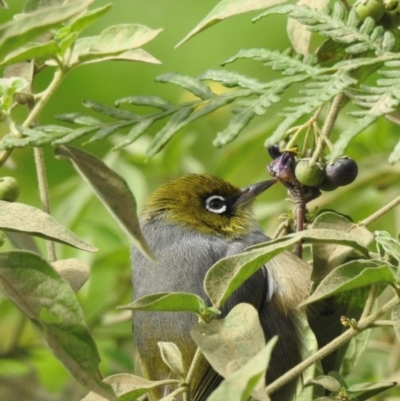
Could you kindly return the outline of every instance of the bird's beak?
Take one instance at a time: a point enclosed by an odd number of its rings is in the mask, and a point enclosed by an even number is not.
[[[241,194],[237,199],[234,204],[240,204],[245,205],[249,203],[260,194],[273,185],[273,184],[278,181],[276,179],[272,179],[272,180],[263,181],[249,186],[241,189]]]

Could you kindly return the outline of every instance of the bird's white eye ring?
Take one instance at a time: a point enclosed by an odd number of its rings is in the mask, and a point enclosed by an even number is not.
[[[205,204],[206,209],[211,212],[217,214],[223,214],[227,209],[226,201],[225,198],[219,195],[213,195],[206,199]]]

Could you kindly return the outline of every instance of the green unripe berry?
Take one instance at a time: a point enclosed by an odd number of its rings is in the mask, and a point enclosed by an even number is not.
[[[388,12],[393,11],[397,8],[399,4],[398,0],[383,0],[384,7]]]
[[[315,187],[322,183],[325,177],[325,171],[324,167],[321,163],[317,163],[310,165],[310,159],[301,159],[297,164],[295,170],[295,174],[297,179],[301,184],[312,187]]]
[[[383,16],[379,22],[379,25],[383,26],[386,30],[389,30],[397,28],[400,24],[400,6],[398,3],[398,6],[392,10],[390,11],[386,11]]]
[[[12,177],[1,177],[0,180],[0,200],[11,202],[15,202],[17,199],[19,195],[20,191],[19,185],[16,179]]]
[[[382,17],[385,11],[385,8],[382,0],[358,0],[353,6],[358,15],[361,22],[365,20],[367,17],[371,17],[375,21],[379,21]]]

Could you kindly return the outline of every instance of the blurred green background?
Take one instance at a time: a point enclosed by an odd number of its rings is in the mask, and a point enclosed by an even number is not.
[[[263,47],[282,50],[290,46],[286,33],[286,18],[282,16],[269,17],[253,25],[250,20],[257,12],[234,17],[209,28],[178,48],[173,47],[217,4],[215,0],[122,0],[113,2],[112,10],[82,34],[88,36],[97,34],[109,26],[122,23],[138,23],[165,30],[144,48],[161,61],[162,65],[120,62],[107,62],[80,67],[69,74],[41,115],[40,122],[46,124],[57,123],[53,115],[78,111],[87,112],[81,105],[83,98],[112,105],[115,100],[131,95],[146,94],[162,96],[175,103],[190,99],[190,94],[172,85],[156,83],[153,78],[168,71],[196,76],[208,69],[220,68],[220,63],[245,48]],[[128,314],[117,312],[116,306],[129,302],[131,295],[129,249],[129,241],[68,163],[54,159],[52,147],[47,147],[45,151],[53,215],[62,223],[101,250],[94,256],[59,245],[58,258],[76,257],[88,263],[92,270],[90,279],[77,294],[100,351],[104,376],[133,371],[131,325]],[[177,134],[162,152],[146,163],[145,150],[155,132],[165,122],[160,122],[150,133],[121,151],[108,151],[125,132],[112,136],[110,140],[84,146],[83,149],[100,157],[125,178],[136,197],[140,208],[145,198],[164,181],[188,173],[210,173],[220,176],[237,185],[242,186],[269,178],[265,167],[271,161],[262,143],[279,121],[278,113],[284,105],[282,101],[264,116],[255,119],[236,141],[220,149],[213,148],[212,141],[218,131],[225,127],[231,115],[229,108],[225,108],[189,126]],[[6,299],[0,299],[0,401],[77,400],[87,391],[74,381],[47,349],[31,324]],[[354,184],[323,195],[310,204],[309,209],[330,208],[351,216],[356,221],[363,219],[400,194],[400,164],[390,166],[387,162],[388,155],[400,138],[400,128],[383,119],[352,142],[347,154],[359,163],[360,174]],[[386,331],[376,335],[356,374],[366,380],[397,380],[400,351],[394,336]],[[15,176],[21,184],[20,202],[36,206],[40,205],[32,153],[31,149],[16,149],[1,174]],[[285,188],[277,186],[259,198],[255,211],[267,234],[272,235],[279,223],[279,215],[292,207],[286,200]],[[263,80],[269,80],[279,75],[255,61],[239,61],[224,67]],[[371,226],[370,230],[388,230],[393,236],[400,231],[400,211],[397,207]],[[12,15],[21,11],[25,1],[10,0],[10,11],[0,10],[0,24],[11,19]],[[54,70],[48,69],[38,76],[37,91],[46,88]],[[345,109],[337,122],[336,135],[349,124],[350,118]],[[111,2],[99,0],[93,6],[98,7]],[[314,50],[322,41],[317,37],[312,44]],[[6,127],[0,124],[0,135],[7,134]],[[18,117],[22,120],[25,112],[21,110]],[[83,141],[73,144],[81,148]],[[289,92],[295,95],[297,87]]]

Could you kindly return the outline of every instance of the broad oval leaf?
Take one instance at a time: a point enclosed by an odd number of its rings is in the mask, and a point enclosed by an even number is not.
[[[4,66],[28,60],[42,58],[46,58],[55,55],[60,51],[60,48],[55,41],[49,41],[45,43],[34,43],[24,47],[18,49],[10,53],[6,56],[1,64]]]
[[[222,0],[212,9],[208,15],[179,42],[176,46],[176,48],[198,33],[222,20],[230,17],[236,15],[251,11],[263,9],[269,7],[286,2],[288,0]]]
[[[217,372],[224,378],[228,377],[242,367],[259,352],[265,347],[265,337],[259,319],[257,310],[249,304],[242,303],[234,307],[225,318],[216,320],[206,324],[202,323],[197,323],[191,331],[191,335],[193,339],[213,368]]]
[[[52,28],[85,10],[95,0],[83,0],[69,5],[43,8],[28,14],[24,14],[20,17],[0,26],[0,61],[9,53],[21,47]]]
[[[71,288],[49,264],[39,256],[33,253],[17,251],[0,253],[0,280],[2,291],[7,297],[21,309],[28,318],[32,320],[42,333],[50,347],[69,372],[83,385],[109,399],[114,399],[114,395],[109,385],[103,383],[98,365],[100,361],[96,345],[85,323],[82,310]]]
[[[75,54],[74,58],[77,58],[81,62],[85,62],[95,58],[120,54],[124,52],[138,48],[155,38],[162,30],[162,29],[153,30],[144,25],[136,24],[121,24],[106,28],[99,36],[88,38],[91,39],[90,45],[87,49],[83,48]]]
[[[398,340],[400,343],[400,306],[397,304],[393,309],[391,313],[391,320],[392,320],[395,333]]]
[[[96,157],[76,148],[65,146],[58,146],[55,150],[55,155],[69,160],[75,168],[90,185],[98,197],[117,221],[133,240],[136,247],[146,256],[152,260],[156,260],[141,231],[139,222],[136,211],[136,201],[125,180],[112,170]]]
[[[336,267],[345,261],[348,256],[353,252],[353,248],[345,244],[331,243],[321,244],[315,242],[312,246],[313,262],[313,280],[320,280]],[[344,216],[330,211],[319,214],[314,221],[312,227],[314,229],[325,229],[336,230],[345,233],[353,234],[359,238],[360,243],[366,247],[373,241],[374,237],[373,235],[366,227],[358,225],[352,222]]]
[[[138,311],[163,311],[186,312],[191,312],[201,316],[205,311],[207,307],[205,301],[197,295],[188,293],[173,292],[169,293],[161,293],[151,294],[140,298],[129,304],[117,307],[120,309],[128,309]]]
[[[122,373],[111,376],[104,379],[104,382],[110,385],[118,397],[118,401],[130,401],[135,400],[150,390],[154,388],[172,384],[178,385],[180,381],[174,380],[151,381],[135,375]],[[91,392],[80,401],[107,401],[109,398],[105,398],[94,392]]]
[[[322,280],[313,294],[301,304],[303,306],[339,293],[353,289],[380,283],[389,284],[393,284],[395,281],[392,270],[388,265],[384,265],[382,262],[374,260],[356,260],[344,264],[338,267]]]
[[[300,241],[304,243],[312,243],[316,242],[345,244],[353,247],[362,253],[368,255],[368,250],[361,244],[359,239],[355,236],[350,234],[342,233],[339,231],[318,229],[320,230],[308,230],[292,234],[250,247],[248,251],[242,254],[225,257],[212,266],[205,276],[204,286],[207,294],[215,307],[219,308],[240,285],[251,276],[266,263],[277,255]]]
[[[304,386],[318,385],[321,386],[327,390],[331,392],[339,392],[341,389],[341,383],[333,377],[324,375],[320,376],[318,376],[313,379],[309,380]]]
[[[72,232],[62,225],[50,215],[42,211],[31,206],[15,202],[13,203],[4,201],[0,201],[0,229],[7,231],[11,231],[20,232],[69,245],[76,248],[90,252],[97,252],[96,248],[84,242]]]
[[[163,342],[161,341],[157,343],[160,350],[161,356],[164,362],[171,370],[173,372],[180,378],[184,378],[186,374],[184,367],[182,355],[177,345],[171,342]]]
[[[369,399],[376,395],[393,387],[398,384],[395,382],[376,382],[374,383],[359,383],[351,386],[346,390],[350,395],[355,395],[358,401],[364,401]]]
[[[69,27],[70,31],[73,32],[77,31],[79,32],[81,31],[93,23],[99,18],[105,14],[111,9],[112,5],[113,4],[106,4],[105,6],[88,11],[82,15],[78,16],[72,23]]]
[[[75,258],[70,258],[72,259],[59,260],[52,263],[51,264],[64,280],[68,282],[74,292],[76,292],[85,284],[88,279],[90,275],[90,269],[88,265]]]
[[[278,337],[273,337],[262,350],[238,370],[222,382],[218,388],[211,394],[207,401],[219,401],[223,400],[236,401],[246,401],[257,386],[263,386],[264,384],[265,371],[267,370],[273,348],[277,341]],[[266,401],[268,398],[264,398]]]

